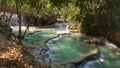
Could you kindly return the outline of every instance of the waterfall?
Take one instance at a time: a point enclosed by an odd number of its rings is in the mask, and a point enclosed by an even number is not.
[[[69,26],[68,24],[66,27],[66,33],[70,33]]]
[[[10,23],[10,26],[18,26],[20,24],[18,22],[19,19],[18,19],[18,15],[17,14],[12,14],[12,17],[10,13],[6,13],[4,17],[4,13],[0,13],[1,20],[5,20],[8,21],[10,19],[10,22],[9,23]],[[22,23],[22,26],[26,26],[27,24],[26,23],[28,22],[27,16],[26,15],[23,15],[23,14],[21,15],[21,23]],[[11,18],[11,19],[10,19]]]
[[[18,15],[16,14],[12,14],[12,17],[10,21],[10,25],[13,26],[18,26],[19,24],[18,22],[19,18],[18,20]],[[26,26],[27,24],[26,25],[27,21],[27,17],[25,15],[21,15],[21,20],[22,26]]]
[[[104,58],[103,60],[104,56],[103,54],[100,50],[100,55],[98,59],[92,61],[88,61],[83,67],[84,68],[98,68],[103,61],[104,63]]]

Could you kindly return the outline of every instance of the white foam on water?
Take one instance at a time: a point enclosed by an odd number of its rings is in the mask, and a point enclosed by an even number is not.
[[[114,48],[118,48],[115,44],[108,41],[105,42],[106,45]]]
[[[106,60],[102,59],[104,58],[104,54],[103,56],[102,52],[100,52],[100,58],[96,59],[97,60],[87,62],[83,67],[84,68],[98,68],[98,66],[99,64],[104,62]]]

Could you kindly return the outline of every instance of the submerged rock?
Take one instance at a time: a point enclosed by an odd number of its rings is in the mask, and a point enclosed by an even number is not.
[[[105,38],[101,37],[97,38],[94,38],[86,40],[83,42],[90,44],[94,44],[101,45],[105,45],[105,43],[107,40]]]

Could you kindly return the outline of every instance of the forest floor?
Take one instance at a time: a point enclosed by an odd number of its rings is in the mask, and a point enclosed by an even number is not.
[[[36,61],[34,57],[28,53],[27,49],[23,47],[23,46],[16,43],[17,42],[7,40],[7,39],[4,35],[0,33],[0,68],[40,68],[40,66],[37,66],[41,64],[37,61]]]

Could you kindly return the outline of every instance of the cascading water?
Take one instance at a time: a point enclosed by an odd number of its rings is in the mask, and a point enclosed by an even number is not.
[[[65,31],[58,31],[57,34],[60,34],[58,36],[47,41],[46,44],[49,49],[49,51],[47,53],[52,60],[53,62],[55,60],[53,55],[51,54],[54,50],[55,51],[56,48],[52,47],[54,44],[53,42],[58,40],[64,36],[64,33],[68,34],[69,33],[69,29],[68,26],[64,27],[60,24],[56,24],[55,23],[55,28],[56,26],[57,25],[58,29],[61,29]],[[61,36],[61,34],[62,34],[62,35]]]
[[[12,26],[19,26],[18,19],[19,21],[18,15],[16,14],[12,14],[12,17],[10,13],[6,13],[4,16],[4,13],[0,13],[0,18],[1,16],[2,20],[6,20],[10,19],[10,23],[9,21],[11,27]],[[27,16],[23,15],[21,15],[21,20],[22,26],[26,26],[28,24],[25,22],[28,22]]]
[[[50,39],[46,42],[47,48],[48,46],[48,51],[46,51],[49,56],[52,60],[52,64],[59,64],[63,63],[64,65],[64,63],[75,62],[79,61],[85,57],[93,51],[94,49],[99,48],[101,52],[101,54],[100,58],[97,59],[92,61],[87,62],[82,66],[84,67],[78,67],[81,68],[119,68],[120,66],[120,53],[108,46],[103,45],[105,46],[90,45],[83,42],[85,40],[90,37],[86,36],[80,34],[78,35],[73,36],[69,37],[71,36],[66,36],[60,35],[57,37]],[[34,48],[34,46],[36,47],[32,53],[36,53],[34,55],[37,60],[41,61],[41,57],[40,56],[42,51],[40,51],[41,49],[41,47],[39,47],[41,44],[41,38],[44,39],[49,37],[51,38],[50,36],[58,33],[63,32],[59,30],[57,32],[56,28],[55,30],[51,30],[39,32],[37,32],[34,34],[30,36],[27,37],[31,39],[25,40],[24,40],[27,44],[30,43]],[[50,67],[53,68],[62,68],[62,67]],[[47,59],[44,60],[47,61]],[[64,66],[63,68],[66,68]],[[71,67],[66,67],[68,68],[69,68]],[[62,30],[64,31],[66,30]],[[54,37],[53,35],[52,37]],[[106,45],[108,45],[107,43]]]
[[[100,50],[100,54],[99,58],[93,61],[90,61],[85,64],[84,64],[83,68],[99,68],[100,64],[105,61],[104,60],[104,58],[103,60],[104,56],[103,54]]]
[[[54,56],[50,54],[53,50],[54,52],[54,48],[51,48],[53,47],[51,46],[55,44],[53,42],[58,40],[63,37],[61,36],[63,35],[59,35],[58,37],[50,39],[46,44],[49,49],[49,51],[47,53],[52,60],[53,62],[54,58],[53,59]]]
[[[2,20],[4,20],[9,23],[9,24],[13,30],[18,31],[19,27],[19,22],[18,24],[19,19],[17,14],[13,14],[7,13],[4,15],[4,13],[0,13],[0,16]],[[28,17],[27,16],[22,14],[21,17],[21,23],[22,27],[21,25],[23,31],[24,30],[25,30],[27,25],[28,19]]]

